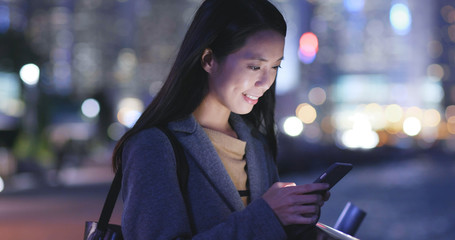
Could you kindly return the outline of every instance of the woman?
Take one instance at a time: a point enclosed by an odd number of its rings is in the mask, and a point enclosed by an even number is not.
[[[123,174],[122,192],[124,203],[122,228],[125,239],[287,239],[313,228],[319,216],[319,210],[330,194],[321,195],[314,192],[327,190],[327,184],[310,184],[297,186],[293,183],[279,182],[275,161],[277,149],[274,128],[275,79],[282,60],[286,27],[283,17],[273,5],[265,0],[205,0],[198,10],[181,46],[175,62],[163,87],[132,128],[119,141],[114,151],[113,161],[115,170],[121,167]],[[172,146],[164,133],[157,129],[157,125],[166,125],[173,133],[184,148],[188,169],[186,199],[182,195],[176,170],[176,162]]]

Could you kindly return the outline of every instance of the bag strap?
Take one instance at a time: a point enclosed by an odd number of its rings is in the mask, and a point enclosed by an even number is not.
[[[116,173],[111,185],[102,210],[99,220],[98,219],[97,229],[103,232],[106,232],[114,207],[120,191],[122,178],[122,170],[121,165],[120,165],[116,172]]]
[[[172,145],[176,161],[176,166],[177,174],[181,191],[186,204],[187,202],[187,181],[189,172],[189,168],[183,148],[172,132],[168,128],[164,126],[157,126],[161,131],[166,134]],[[103,232],[106,232],[117,199],[120,192],[122,179],[122,168],[121,163],[117,170],[114,178],[111,185],[107,196],[97,225],[97,229]]]
[[[158,127],[162,132],[166,134],[171,143],[173,148],[176,161],[176,170],[178,178],[180,189],[183,194],[185,198],[185,202],[187,202],[186,200],[187,186],[187,181],[189,173],[189,169],[184,150],[181,144],[177,139],[175,136],[167,127],[163,126],[158,126]]]

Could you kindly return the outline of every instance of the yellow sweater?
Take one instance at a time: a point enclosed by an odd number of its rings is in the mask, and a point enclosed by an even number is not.
[[[247,182],[246,161],[244,157],[245,153],[246,142],[230,136],[221,132],[210,129],[204,128],[204,129],[215,148],[219,156],[231,179],[238,191],[242,191],[247,190]],[[248,196],[243,196],[245,197],[241,197],[244,204],[246,206],[248,202]]]

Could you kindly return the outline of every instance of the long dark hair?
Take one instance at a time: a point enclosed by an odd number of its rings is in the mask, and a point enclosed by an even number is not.
[[[181,45],[175,61],[163,86],[133,127],[125,133],[116,145],[113,154],[113,167],[115,172],[121,163],[123,147],[125,142],[132,136],[142,130],[185,117],[194,112],[208,92],[208,77],[201,65],[201,58],[204,50],[210,48],[218,61],[223,61],[227,55],[241,48],[249,36],[261,30],[271,29],[285,36],[286,32],[286,24],[284,18],[274,5],[266,0],[205,0],[197,11]],[[271,153],[276,156],[277,148],[274,117],[275,99],[275,82],[270,89],[266,92],[250,113],[242,116],[247,119],[258,129],[265,134]]]

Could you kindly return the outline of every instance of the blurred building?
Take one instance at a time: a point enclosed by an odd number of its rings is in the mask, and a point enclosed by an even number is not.
[[[455,70],[455,4],[448,0],[373,0],[273,0],[288,22],[285,57],[277,82],[278,105],[276,113],[281,151],[280,162],[298,162],[304,165],[317,159],[330,160],[341,152],[349,155],[355,153],[363,159],[379,156],[391,149],[410,151],[436,150],[452,151],[455,140],[455,92],[453,74]],[[81,164],[85,161],[108,161],[111,147],[124,131],[131,126],[162,85],[190,20],[201,1],[197,0],[32,0],[0,0],[0,148],[9,154],[0,155],[0,159],[33,159],[46,167],[62,167]]]
[[[280,98],[283,106],[293,105],[295,107],[279,108],[277,114],[281,121],[280,129],[292,137],[282,135],[282,158],[293,162],[289,168],[312,163],[316,160],[333,161],[337,160],[369,162],[399,157],[404,153],[412,154],[427,151],[452,152],[453,146],[453,82],[453,48],[454,44],[452,27],[454,23],[453,14],[454,5],[449,1],[371,1],[355,0],[321,1],[313,0],[300,4],[305,5],[311,4],[311,17],[301,16],[300,22],[306,23],[300,29],[300,39],[293,40],[299,45],[298,54],[300,62],[300,80],[296,87]]]

